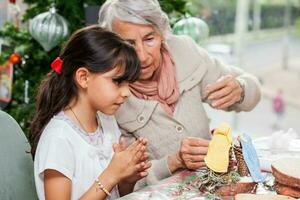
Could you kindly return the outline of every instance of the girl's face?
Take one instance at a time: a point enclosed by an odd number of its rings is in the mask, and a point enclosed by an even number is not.
[[[102,74],[96,73],[89,73],[86,83],[86,89],[85,89],[87,101],[88,101],[93,109],[98,110],[106,114],[111,115],[115,113],[119,107],[123,104],[126,99],[130,94],[129,86],[128,82],[117,83],[115,80],[118,77],[123,73],[123,67],[116,67],[108,72]]]

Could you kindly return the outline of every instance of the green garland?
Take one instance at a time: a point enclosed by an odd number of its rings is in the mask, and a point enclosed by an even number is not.
[[[206,199],[211,200],[215,199],[213,200],[221,199],[216,193],[217,189],[223,186],[225,186],[229,184],[236,183],[240,180],[240,176],[238,172],[233,170],[227,173],[217,173],[207,168],[206,168],[195,171],[196,177],[190,185],[191,185],[196,188],[203,193]]]

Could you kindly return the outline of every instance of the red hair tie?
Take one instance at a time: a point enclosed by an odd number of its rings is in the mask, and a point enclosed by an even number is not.
[[[57,74],[61,74],[63,61],[62,61],[60,57],[58,57],[51,63],[51,67]]]

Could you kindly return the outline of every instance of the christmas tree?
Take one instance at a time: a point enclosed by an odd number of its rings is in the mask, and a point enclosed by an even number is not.
[[[63,41],[58,45],[47,52],[43,48],[31,35],[27,29],[22,29],[17,27],[11,23],[7,23],[0,31],[0,36],[11,48],[11,50],[7,50],[0,55],[0,64],[4,63],[10,58],[15,60],[14,65],[14,78],[12,96],[11,102],[6,106],[4,110],[14,117],[21,126],[28,137],[28,127],[35,111],[35,98],[38,87],[42,79],[50,70],[50,64],[59,54]],[[70,0],[66,1],[55,1],[55,5],[57,12],[61,15],[68,21],[70,32],[72,32],[86,25],[84,9],[87,5],[96,5],[100,6],[106,0]],[[33,18],[37,15],[48,11],[53,1],[49,0],[24,0],[24,2],[28,4],[28,8],[22,17],[22,21],[26,22]],[[185,5],[185,0],[159,0],[163,10],[171,16],[173,20],[184,13]]]

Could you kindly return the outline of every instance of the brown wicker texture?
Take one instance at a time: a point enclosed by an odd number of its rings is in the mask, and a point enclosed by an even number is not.
[[[250,175],[249,171],[244,159],[242,151],[242,148],[239,146],[234,145],[234,152],[237,162],[238,167],[238,171],[241,176],[246,176]]]
[[[229,150],[229,159],[228,172],[233,171],[237,171],[237,167],[236,160],[234,154],[233,147],[231,146]]]

